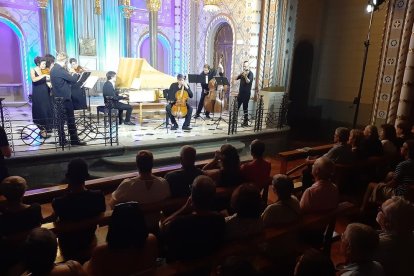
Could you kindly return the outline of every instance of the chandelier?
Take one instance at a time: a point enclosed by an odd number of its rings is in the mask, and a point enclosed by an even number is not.
[[[46,9],[48,5],[48,0],[37,0],[38,7],[44,9]]]
[[[204,5],[203,10],[207,12],[213,13],[218,12],[220,8],[219,7],[218,5],[220,0],[204,0]]]

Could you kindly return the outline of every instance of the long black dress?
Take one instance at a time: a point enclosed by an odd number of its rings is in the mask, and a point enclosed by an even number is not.
[[[38,127],[42,129],[51,130],[52,126],[52,119],[53,117],[51,100],[49,94],[49,88],[46,83],[46,78],[42,78],[42,79],[36,82],[32,82],[33,89],[32,94],[32,115],[33,121]],[[35,77],[39,76],[35,70]]]

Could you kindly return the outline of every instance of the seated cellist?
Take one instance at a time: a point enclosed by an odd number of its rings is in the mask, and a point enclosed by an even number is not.
[[[178,99],[184,91],[188,93],[188,97],[191,98],[194,96],[189,86],[185,81],[183,74],[177,74],[177,82],[171,84],[168,93],[168,100],[169,102],[166,107],[166,111],[168,116],[171,121],[172,125],[171,130],[175,130],[179,128],[175,117],[173,114],[172,109],[179,99]],[[192,114],[192,108],[187,102],[185,105],[187,111],[185,116],[185,120],[182,127],[183,130],[191,130],[190,126],[190,122]]]

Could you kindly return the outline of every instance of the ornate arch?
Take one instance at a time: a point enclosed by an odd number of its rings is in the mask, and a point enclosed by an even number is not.
[[[168,58],[168,73],[171,74],[173,73],[173,66],[172,62],[173,58],[173,53],[172,49],[171,44],[166,35],[161,32],[158,32],[158,36],[157,37],[158,39],[165,48],[167,50]],[[148,38],[149,38],[149,33],[150,32],[146,31],[139,37],[136,50],[137,56],[140,56],[140,50],[143,42]]]
[[[231,70],[230,75],[232,78],[233,74],[234,63],[235,57],[236,47],[236,33],[233,21],[229,17],[224,14],[219,14],[213,18],[209,24],[206,35],[204,59],[205,63],[211,64],[213,61],[213,55],[212,55],[214,48],[214,39],[217,32],[223,23],[227,23],[230,27],[232,31],[233,38],[232,39],[232,44],[233,42],[232,49]]]
[[[19,48],[21,60],[22,77],[23,83],[23,95],[26,100],[28,99],[28,95],[30,90],[29,79],[30,66],[27,54],[28,52],[28,48],[26,40],[22,29],[19,24],[12,19],[8,17],[4,14],[0,14],[0,22],[4,23],[5,24],[11,28],[17,36],[19,41]]]

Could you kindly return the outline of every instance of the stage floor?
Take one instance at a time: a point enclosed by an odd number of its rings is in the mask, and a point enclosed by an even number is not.
[[[211,114],[212,119],[192,119],[191,123],[192,131],[185,131],[181,129],[184,118],[178,121],[180,129],[173,131],[165,127],[165,111],[160,109],[159,111],[155,111],[144,113],[142,124],[138,122],[138,114],[133,113],[132,121],[137,125],[133,126],[125,125],[120,125],[118,133],[119,141],[119,146],[130,147],[138,146],[159,141],[164,143],[188,140],[205,139],[209,137],[216,138],[222,137],[224,140],[228,135],[228,111],[222,113],[222,120],[218,121],[220,114]],[[63,150],[56,146],[57,142],[57,132],[51,133],[50,137],[46,139],[42,139],[38,133],[39,131],[32,121],[31,105],[28,104],[18,107],[6,104],[6,127],[8,126],[7,117],[11,125],[10,129],[15,156],[19,156],[31,154],[51,153]],[[97,124],[96,107],[102,105],[103,101],[102,97],[91,97],[91,115],[93,124],[98,127],[98,131],[92,133],[84,129],[82,119],[83,111],[75,111],[75,117],[77,117],[78,132],[82,140],[87,142],[88,146],[73,146],[64,150],[82,150],[91,149],[91,146],[105,146],[104,134],[99,130],[103,129],[103,120],[101,114],[100,124]],[[237,133],[249,135],[253,134],[254,120],[249,127],[242,127],[238,126]],[[89,119],[85,120],[88,124]],[[269,130],[273,129],[264,129],[264,131]],[[239,115],[242,116],[242,110]]]

